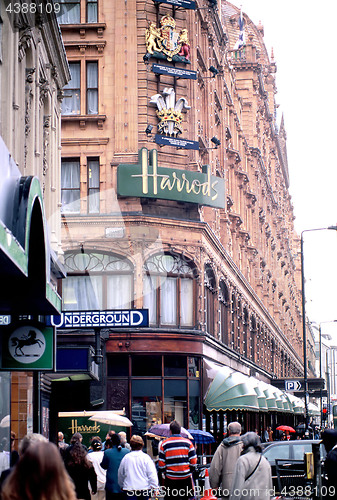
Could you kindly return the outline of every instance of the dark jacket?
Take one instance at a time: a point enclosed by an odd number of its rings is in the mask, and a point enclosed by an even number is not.
[[[325,460],[325,470],[327,474],[328,480],[328,486],[334,486],[335,488],[336,493],[337,491],[337,472],[336,474],[337,468],[337,445],[335,445],[327,455],[326,459]]]
[[[91,496],[90,491],[88,486],[88,482],[90,482],[91,488],[93,493],[97,493],[97,476],[93,466],[90,462],[88,462],[89,466],[82,464],[73,464],[71,459],[71,455],[72,445],[69,445],[65,451],[64,461],[67,471],[74,483],[76,491],[77,498],[87,500],[91,500]]]
[[[105,489],[111,493],[121,493],[122,491],[118,483],[118,471],[120,463],[124,456],[128,453],[130,453],[129,449],[120,447],[120,449],[115,446],[113,448],[105,449],[103,459],[101,463],[101,467],[107,471],[106,482]]]

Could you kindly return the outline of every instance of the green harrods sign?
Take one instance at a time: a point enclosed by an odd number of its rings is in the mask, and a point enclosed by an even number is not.
[[[211,175],[209,165],[203,166],[203,172],[196,172],[166,167],[158,167],[158,152],[154,149],[148,154],[147,148],[142,148],[139,152],[139,159],[138,164],[119,164],[117,174],[117,192],[118,196],[155,198],[171,200],[192,203],[219,208],[225,208],[225,196],[224,179]]]

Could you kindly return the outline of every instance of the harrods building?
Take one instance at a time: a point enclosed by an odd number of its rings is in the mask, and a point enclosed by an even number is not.
[[[303,416],[301,402],[272,386],[273,379],[302,377],[303,371],[300,241],[294,230],[294,212],[289,190],[289,176],[286,147],[286,121],[278,115],[276,63],[264,46],[262,25],[254,25],[246,13],[225,0],[123,0],[62,0],[59,22],[72,78],[63,90],[62,113],[61,190],[62,248],[67,277],[59,282],[64,316],[55,319],[58,350],[76,358],[76,348],[93,353],[94,369],[73,372],[65,366],[63,373],[51,376],[50,412],[123,408],[134,424],[133,432],[144,433],[153,422],[168,422],[175,417],[187,428],[205,428],[221,435],[230,420],[239,419],[246,430],[262,429],[281,420],[295,426]],[[308,331],[309,375],[313,366],[313,341]]]

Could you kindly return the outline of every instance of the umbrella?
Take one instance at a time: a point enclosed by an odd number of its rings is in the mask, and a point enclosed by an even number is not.
[[[10,415],[6,415],[5,418],[4,416],[0,422],[0,426],[1,428],[5,428],[10,426]]]
[[[144,434],[150,437],[169,437],[171,436],[170,429],[170,424],[166,423],[168,424],[157,424],[150,427],[149,430]],[[189,439],[193,439],[192,435],[183,427],[181,427],[181,433],[180,431],[181,436],[182,436]]]
[[[192,436],[193,439],[195,443],[204,444],[214,443],[216,441],[215,440],[211,433],[202,430],[196,429],[188,429],[188,431]]]
[[[111,411],[102,411],[96,413],[89,418],[89,420],[95,421],[109,425],[114,426],[130,427],[133,425],[131,421],[126,417],[120,415]]]
[[[282,425],[278,427],[277,426],[276,430],[287,432],[293,433],[297,432],[291,427],[286,425]]]

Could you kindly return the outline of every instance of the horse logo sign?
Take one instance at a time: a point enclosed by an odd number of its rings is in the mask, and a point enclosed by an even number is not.
[[[13,327],[9,327],[1,328],[2,340],[2,352],[0,369],[17,370],[53,370],[54,366],[55,338],[53,327],[41,326],[36,326],[32,324],[17,324]]]
[[[43,334],[36,327],[30,327],[27,334],[27,327],[20,327],[13,332],[9,338],[9,343],[8,348],[11,355],[15,360],[18,360],[22,363],[30,363],[34,360],[40,359],[45,350],[45,340]]]

